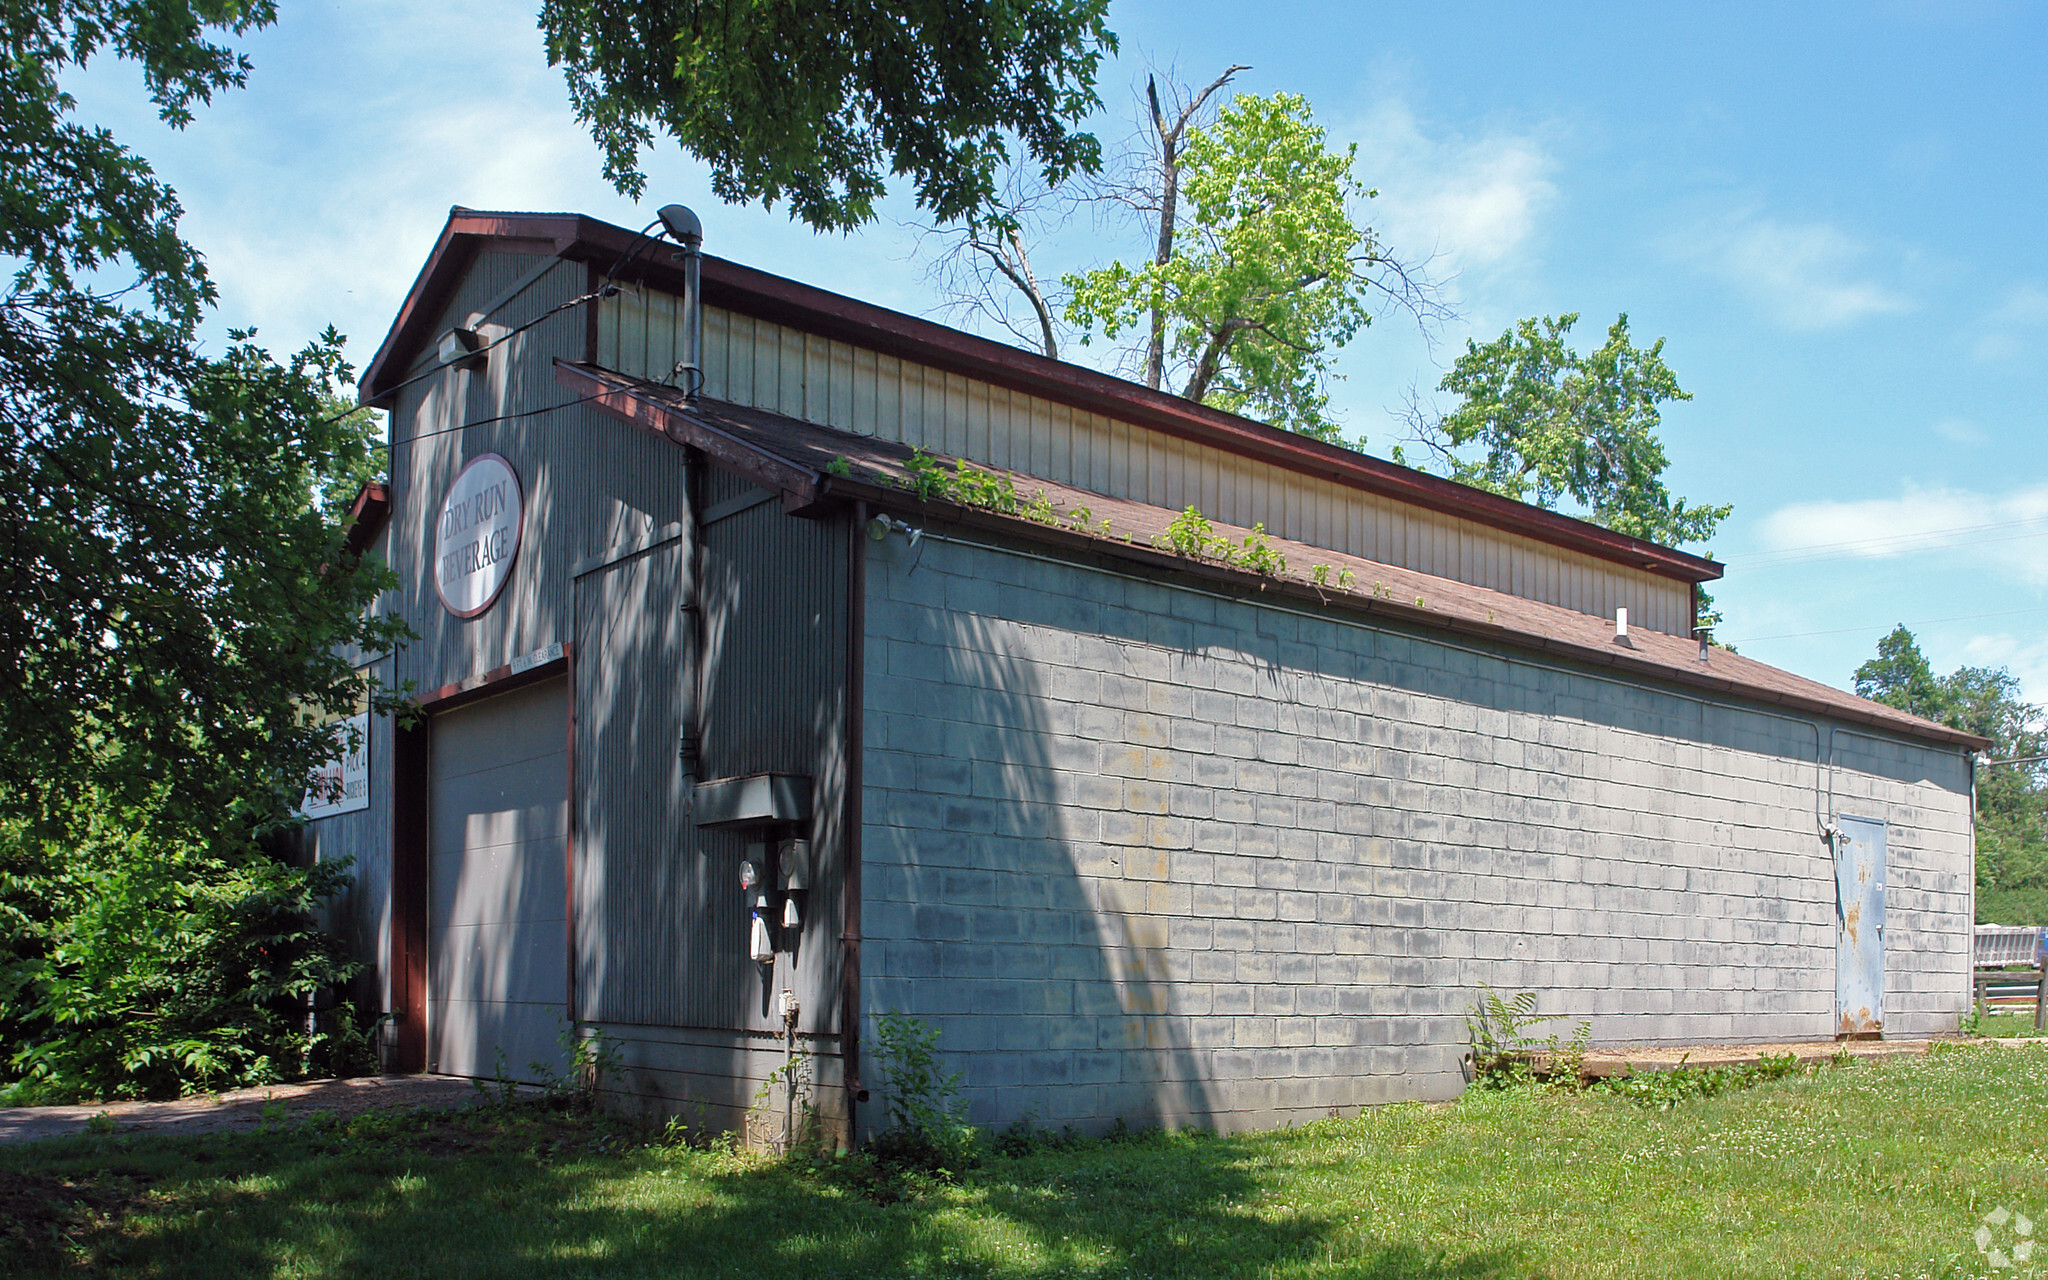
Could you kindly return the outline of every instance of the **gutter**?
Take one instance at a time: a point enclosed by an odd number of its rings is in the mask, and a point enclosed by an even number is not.
[[[578,364],[558,357],[554,362],[555,377],[562,386],[642,432],[699,451],[729,468],[754,478],[765,487],[785,494],[785,508],[806,507],[818,499],[820,473],[793,464],[776,454],[706,422],[702,418],[679,407],[670,407],[596,377]]]
[[[1406,604],[1398,599],[1370,597],[1185,557],[1135,543],[1126,543],[947,503],[921,503],[903,491],[828,475],[822,479],[819,503],[838,498],[864,501],[891,512],[985,532],[999,532],[1075,552],[1107,555],[1171,574],[1230,584],[1243,597],[1267,596],[1341,610],[1410,627],[1479,637],[1506,648],[1542,652],[1587,666],[1606,667],[1666,683],[1709,690],[1746,701],[1779,705],[1827,718],[1869,725],[1902,737],[1984,750],[1992,741],[1933,723],[1906,725],[1887,717],[1788,692],[1763,688],[1705,670],[1653,662],[1618,649],[1552,637]]]

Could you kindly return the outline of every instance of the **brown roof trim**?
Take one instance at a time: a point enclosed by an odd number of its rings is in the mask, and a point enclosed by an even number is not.
[[[453,207],[434,247],[406,295],[388,333],[359,379],[359,398],[363,404],[377,405],[390,386],[400,381],[417,352],[435,341],[434,324],[448,305],[474,257],[489,241],[502,251],[573,256],[580,226],[608,227],[579,215],[549,214],[486,213]]]
[[[621,384],[622,375],[601,376],[575,363],[557,358],[554,365],[556,381],[584,401],[644,432],[683,446],[699,449],[717,462],[797,504],[808,504],[817,496],[819,475],[690,414],[680,413]]]
[[[1880,728],[1902,737],[1936,741],[1978,751],[1989,749],[1993,741],[1871,703],[1872,710],[1733,679],[1706,667],[1681,666],[1651,660],[1630,651],[1580,642],[1407,604],[1395,598],[1375,598],[1348,591],[1320,590],[1313,585],[1130,543],[1122,543],[1020,518],[944,503],[921,503],[902,491],[828,477],[823,497],[862,498],[872,506],[902,515],[927,516],[940,511],[949,525],[1008,534],[1073,551],[1085,551],[1171,573],[1230,584],[1244,594],[1283,598],[1383,619],[1419,629],[1459,633],[1515,649],[1532,650],[1584,665],[1613,668],[1637,676]]]
[[[1656,661],[1635,651],[1583,642],[1405,603],[1399,598],[1370,596],[1188,557],[1141,544],[1102,538],[1067,528],[944,502],[921,502],[901,489],[827,476],[819,500],[864,500],[872,508],[910,517],[940,517],[951,527],[1003,533],[1065,550],[1134,563],[1158,571],[1228,584],[1243,594],[1283,598],[1395,622],[1411,628],[1463,634],[1514,649],[1532,650],[1584,665],[1612,668],[1638,676],[1881,728],[1903,737],[1934,741],[1980,751],[1993,745],[1992,741],[1843,693],[1841,702],[1763,686],[1720,674],[1710,667]]]
[[[1112,377],[707,255],[701,262],[706,303],[1128,422],[1291,470],[1680,581],[1697,584],[1723,576],[1719,563],[1227,413]],[[611,269],[637,238],[634,231],[577,214],[486,213],[456,207],[361,383],[364,401],[371,404],[399,379],[415,352],[434,337],[428,328],[441,313],[471,258],[487,240],[507,241]],[[643,241],[619,278],[646,281],[674,292],[680,289],[680,273],[654,241]]]
[[[347,520],[345,547],[350,556],[359,556],[364,553],[382,531],[392,511],[388,487],[381,483],[371,482],[363,486],[352,503]]]

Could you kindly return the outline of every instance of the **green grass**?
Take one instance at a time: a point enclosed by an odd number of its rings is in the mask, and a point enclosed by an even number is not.
[[[2033,1011],[2030,1006],[2025,1012],[1993,1012],[1978,1021],[1974,1034],[1981,1038],[2034,1038],[2048,1034],[2048,1032],[2035,1032]]]
[[[829,1176],[728,1154],[649,1144],[610,1122],[533,1110],[378,1118],[250,1135],[174,1139],[90,1136],[0,1151],[0,1241],[0,1274],[183,1277],[713,1277],[806,1280],[840,1276],[1085,1277],[1629,1277],[1952,1276],[1993,1274],[1970,1237],[1984,1213],[2002,1205],[2048,1223],[2048,1051],[1978,1045],[1917,1059],[1832,1068],[1658,1111],[1616,1097],[1528,1090],[1473,1094],[1456,1106],[1399,1106],[1277,1133],[1230,1138],[1161,1135],[987,1162],[954,1185],[929,1185],[886,1205]]]

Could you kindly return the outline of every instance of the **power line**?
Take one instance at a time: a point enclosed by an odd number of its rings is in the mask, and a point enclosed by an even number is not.
[[[466,351],[455,361],[437,364],[382,391],[380,395],[387,396],[470,360],[486,355],[492,350],[564,311],[613,295],[617,292],[617,287],[607,281],[596,290],[558,304],[539,315],[517,326],[473,351]],[[322,421],[322,425],[357,411],[361,406],[353,406],[345,413]]]
[[[2048,612],[2048,606],[2038,606],[2032,608],[1938,618],[1874,624],[1828,630],[1760,636],[1736,637],[1726,642],[1732,644],[1746,644],[1779,639],[1816,637],[1849,634],[1888,629],[1895,626],[1919,626],[1958,621],[1971,621],[1989,618],[2005,617]]]
[[[616,295],[619,291],[615,281],[618,273],[639,250],[643,243],[658,243],[661,237],[648,235],[662,221],[658,217],[640,231],[605,276],[597,289],[559,304],[517,326],[473,351],[467,351],[455,361],[436,364],[383,390],[380,395],[388,396],[452,367],[488,354],[492,350],[566,310]],[[346,413],[322,420],[320,426],[347,416],[361,406],[353,406]],[[389,447],[388,439],[377,447]]]
[[[1972,535],[2008,531],[1997,537],[1980,537],[1973,539],[1972,544],[2017,540],[2048,532],[2048,515],[1980,524],[1919,531],[1912,533],[1784,548],[1726,557],[1724,563],[1763,567],[1828,559],[1939,549],[1953,544],[1950,540]]]
[[[431,431],[421,432],[403,437],[402,443],[409,443],[497,423],[521,419],[573,408],[601,398],[609,392],[610,388],[569,401],[528,410],[502,414]],[[640,380],[641,386],[656,386],[663,385]],[[390,441],[379,443],[378,448],[390,448]]]

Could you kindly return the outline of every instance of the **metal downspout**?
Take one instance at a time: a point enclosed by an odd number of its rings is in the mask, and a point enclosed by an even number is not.
[[[1964,751],[1964,757],[1968,766],[1970,786],[1970,890],[1968,907],[1973,939],[1976,919],[1977,885],[1977,854],[1979,837],[1977,805],[1977,772],[1978,756],[1975,751]]]
[[[842,891],[841,1049],[847,1147],[851,1148],[858,1139],[858,1104],[868,1097],[862,1086],[859,1055],[862,1009],[860,990],[862,923],[861,843],[862,823],[862,771],[864,732],[864,647],[866,567],[865,527],[870,516],[866,502],[855,503],[848,535],[847,592],[844,689],[847,701],[843,807],[844,869]]]
[[[683,650],[678,677],[678,691],[680,702],[678,755],[686,783],[685,796],[692,794],[689,785],[701,777],[702,688],[701,675],[704,622],[701,594],[705,556],[705,530],[701,521],[705,463],[697,450],[685,449],[684,507],[682,523],[687,543],[678,559],[680,576],[678,608],[683,617]]]

